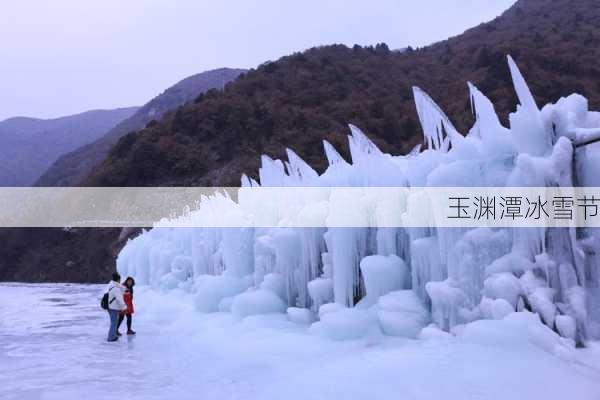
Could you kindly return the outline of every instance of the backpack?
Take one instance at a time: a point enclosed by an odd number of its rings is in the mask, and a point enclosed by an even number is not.
[[[109,303],[108,298],[108,292],[103,295],[103,296],[100,303],[101,308],[105,310],[108,310]]]
[[[102,309],[107,310],[109,309],[109,304],[111,304],[115,299],[114,297],[109,303],[109,293],[113,288],[112,286],[107,293],[106,291],[101,300],[100,305]]]

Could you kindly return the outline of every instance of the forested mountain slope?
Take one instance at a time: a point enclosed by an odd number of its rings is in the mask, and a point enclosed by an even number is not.
[[[221,68],[193,75],[182,80],[148,102],[128,118],[123,121],[97,140],[60,157],[36,182],[36,186],[72,186],[88,175],[95,165],[99,164],[107,155],[111,147],[123,136],[130,132],[142,129],[153,120],[159,120],[166,113],[196,98],[199,94],[214,88],[220,88],[228,82],[236,78],[246,70],[239,69]]]
[[[493,102],[504,123],[517,104],[505,59],[508,53],[514,57],[539,103],[543,104],[577,91],[589,99],[591,109],[600,109],[600,10],[596,0],[520,0],[500,17],[471,29],[460,35],[424,48],[392,53],[385,45],[350,48],[338,45],[315,48],[264,64],[227,85],[224,91],[210,91],[140,131],[123,136],[110,151],[108,158],[81,184],[97,186],[238,185],[243,172],[256,176],[260,155],[264,153],[277,158],[283,157],[288,146],[320,171],[327,165],[320,140],[325,139],[347,153],[347,122],[357,125],[384,150],[395,154],[404,153],[423,141],[410,88],[414,85],[420,86],[436,100],[462,132],[473,121],[466,82],[472,80]],[[43,280],[102,281],[114,268],[114,259],[126,236],[118,230],[82,229],[52,234],[55,230],[0,231],[8,245],[0,248],[0,280]]]
[[[466,82],[471,81],[490,97],[505,121],[516,104],[505,60],[510,53],[518,63],[540,104],[556,100],[562,95],[578,92],[589,98],[593,109],[600,105],[600,8],[595,0],[520,0],[500,17],[448,40],[420,49],[392,53],[385,44],[365,48],[337,45],[315,48],[264,64],[228,85],[224,92],[210,92],[166,117],[159,123],[124,138],[115,146],[107,159],[85,183],[92,185],[237,185],[242,172],[256,173],[260,155],[264,153],[277,158],[284,157],[285,147],[291,148],[312,165],[321,169],[326,166],[320,141],[325,138],[338,148],[345,149],[348,122],[358,126],[384,150],[399,153],[407,152],[421,140],[411,89],[414,84],[430,93],[463,133],[471,120]]]

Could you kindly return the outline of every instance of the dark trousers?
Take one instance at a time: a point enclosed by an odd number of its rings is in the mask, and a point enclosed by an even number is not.
[[[132,323],[132,315],[130,314],[120,314],[119,317],[118,321],[117,330],[120,328],[122,321],[123,323],[124,316],[126,316],[127,322],[126,321],[128,331],[131,331]]]

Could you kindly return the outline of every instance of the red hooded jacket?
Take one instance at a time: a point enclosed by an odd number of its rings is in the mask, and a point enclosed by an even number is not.
[[[132,292],[128,289],[126,288],[123,296],[125,304],[127,305],[127,310],[123,313],[128,314],[134,314],[133,297]]]

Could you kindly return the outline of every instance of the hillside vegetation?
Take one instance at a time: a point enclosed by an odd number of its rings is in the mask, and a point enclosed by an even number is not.
[[[471,81],[490,97],[505,122],[516,104],[506,63],[506,55],[511,54],[518,63],[540,104],[556,100],[563,95],[578,92],[589,98],[591,107],[600,108],[600,9],[595,0],[521,0],[498,18],[448,40],[420,49],[392,53],[385,44],[368,47],[334,45],[315,48],[263,64],[227,86],[224,92],[210,91],[157,123],[122,139],[112,150],[109,156],[85,183],[91,185],[113,186],[152,185],[238,185],[241,173],[256,174],[260,155],[264,153],[277,158],[283,157],[287,146],[322,171],[326,164],[320,140],[326,139],[342,150],[346,150],[347,123],[352,123],[364,130],[382,149],[397,154],[406,152],[422,140],[411,91],[413,84],[423,88],[437,101],[463,133],[472,121],[466,83]]]
[[[123,136],[110,151],[107,158],[82,184],[96,186],[238,185],[243,172],[256,176],[260,154],[281,158],[288,146],[322,172],[326,164],[320,140],[326,139],[347,155],[347,122],[362,128],[383,150],[397,154],[406,152],[422,141],[411,89],[414,84],[424,89],[438,102],[463,133],[472,120],[466,82],[471,80],[492,100],[505,123],[516,102],[505,57],[512,54],[540,104],[556,100],[563,95],[578,92],[589,98],[591,109],[600,109],[600,9],[596,0],[520,0],[501,16],[453,38],[419,49],[410,49],[401,53],[390,51],[385,44],[368,47],[334,45],[315,48],[264,64],[227,85],[224,91],[210,91],[141,130]],[[0,248],[0,280],[45,280],[100,281],[107,278],[126,234],[117,230],[83,229],[52,234],[55,230],[36,229],[0,232],[8,245]]]
[[[234,79],[246,70],[241,69],[221,68],[193,75],[182,80],[148,102],[128,118],[123,121],[97,140],[60,157],[36,182],[35,186],[72,186],[79,182],[87,176],[97,164],[101,163],[107,155],[110,149],[120,138],[128,133],[142,129],[151,121],[160,119],[165,113],[193,100],[201,93],[214,88],[220,88],[226,83]]]

